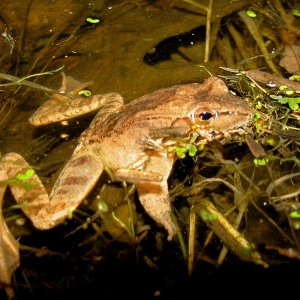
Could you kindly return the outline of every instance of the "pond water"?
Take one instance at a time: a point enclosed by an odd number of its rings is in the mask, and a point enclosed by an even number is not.
[[[49,193],[64,165],[70,158],[77,144],[77,138],[93,119],[95,112],[67,121],[36,128],[28,122],[29,117],[54,94],[60,94],[66,77],[71,90],[87,90],[93,95],[111,93],[121,94],[125,103],[157,90],[175,85],[201,82],[212,75],[223,75],[223,81],[255,111],[253,122],[245,127],[243,134],[225,139],[220,143],[205,144],[205,149],[177,161],[168,182],[176,226],[180,227],[180,234],[171,241],[167,240],[167,231],[149,217],[133,192],[128,196],[130,185],[112,184],[108,174],[104,175],[85,201],[63,225],[48,231],[36,230],[20,209],[16,209],[12,194],[8,190],[3,196],[3,212],[9,228],[21,245],[21,266],[15,270],[4,262],[14,255],[0,250],[0,286],[3,297],[15,295],[15,299],[91,296],[95,291],[103,300],[122,296],[141,299],[189,297],[193,294],[202,295],[205,291],[212,295],[229,296],[239,286],[254,294],[258,288],[266,287],[276,293],[288,280],[290,287],[300,274],[299,210],[299,86],[270,90],[261,80],[260,73],[240,74],[238,70],[260,69],[272,81],[300,73],[299,58],[299,9],[297,1],[196,1],[164,0],[92,1],[58,0],[54,1],[36,0],[18,1],[2,0],[0,4],[0,156],[13,151],[23,156],[40,177]],[[159,132],[169,137],[179,133]],[[159,119],[165,112],[155,111]],[[1,187],[8,183],[0,178]],[[192,144],[189,139],[184,151]],[[294,92],[284,95],[284,89]],[[2,226],[3,236],[6,229]]]

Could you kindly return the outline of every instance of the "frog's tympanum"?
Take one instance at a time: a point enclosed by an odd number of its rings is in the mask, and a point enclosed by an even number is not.
[[[116,181],[124,180],[136,184],[139,199],[146,212],[158,223],[164,226],[168,233],[168,237],[170,241],[176,232],[176,227],[171,217],[171,207],[168,196],[168,186],[167,181],[177,154],[161,150],[159,145],[166,144],[166,137],[157,137],[154,133],[167,128],[188,128],[187,135],[197,132],[204,140],[209,141],[217,137],[240,127],[250,120],[252,116],[252,111],[246,103],[238,97],[230,93],[223,81],[216,77],[211,77],[202,84],[196,83],[180,85],[162,89],[141,97],[124,106],[121,95],[113,93],[80,98],[64,96],[66,101],[61,101],[61,97],[53,97],[41,107],[30,119],[30,123],[37,126],[72,118],[100,107],[99,111],[89,128],[82,133],[77,146],[72,156],[63,169],[54,186],[49,197],[37,174],[27,181],[37,183],[29,189],[25,189],[11,182],[9,185],[16,200],[21,206],[36,228],[45,230],[63,222],[70,212],[78,206],[92,189],[104,170],[109,170]],[[9,153],[4,156],[0,165],[0,181],[15,177],[18,173],[25,173],[30,167],[20,155],[15,153]],[[147,147],[149,141],[159,147]]]

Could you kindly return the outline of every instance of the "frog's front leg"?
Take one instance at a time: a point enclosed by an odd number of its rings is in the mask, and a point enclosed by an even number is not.
[[[31,185],[27,190],[19,183],[12,181],[8,181],[11,190],[18,204],[22,205],[24,213],[30,218],[36,228],[44,230],[49,229],[62,222],[68,215],[73,210],[78,206],[91,190],[100,176],[103,170],[102,160],[93,153],[92,148],[86,150],[79,145],[75,151],[71,159],[66,165],[62,171],[55,184],[49,197],[44,186],[39,178],[36,174],[31,178],[24,180]],[[8,180],[15,177],[20,173],[24,173],[31,168],[21,155],[15,153],[9,153],[3,157],[0,166],[2,174],[6,175],[6,178],[0,178],[0,180]]]
[[[167,182],[170,173],[174,162],[174,159],[170,157],[160,156],[151,156],[147,162],[144,171],[158,174],[162,176],[162,181],[142,181],[137,184],[137,189],[140,201],[142,205],[150,216],[157,222],[165,227],[168,232],[168,240],[172,239],[177,230],[175,225],[171,217],[171,207],[169,199],[168,183]]]

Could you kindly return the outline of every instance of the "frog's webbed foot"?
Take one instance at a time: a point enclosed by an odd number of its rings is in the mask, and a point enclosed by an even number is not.
[[[60,89],[61,94],[54,94],[51,98],[38,108],[34,114],[30,117],[29,122],[35,126],[41,126],[70,119],[95,111],[104,106],[113,102],[123,104],[123,98],[118,93],[109,93],[101,95],[97,95],[86,97],[79,97],[77,93],[92,83],[93,82],[88,82],[82,83],[70,76],[66,76],[62,71],[63,80],[62,81],[62,86]]]
[[[172,169],[173,163],[173,159],[168,157],[160,156],[151,156],[146,166],[145,171],[156,173],[162,176],[162,181],[149,181],[142,181],[137,184],[137,189],[139,196],[140,201],[142,205],[146,211],[155,221],[164,226],[168,233],[168,240],[171,240],[176,233],[177,229],[171,217],[171,207],[169,199],[168,185],[167,180]]]
[[[91,96],[87,97],[77,97],[75,98],[64,95],[57,94],[52,97],[36,110],[36,111],[29,119],[30,123],[35,126],[40,126],[71,119],[97,110],[102,107],[113,102],[117,102],[123,105],[123,99],[120,94],[114,93],[107,93],[107,94]]]

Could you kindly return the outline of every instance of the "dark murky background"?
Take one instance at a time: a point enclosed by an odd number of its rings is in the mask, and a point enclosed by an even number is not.
[[[117,92],[123,96],[126,102],[163,87],[183,83],[200,82],[211,74],[220,74],[219,66],[245,69],[254,68],[264,68],[270,72],[270,65],[266,64],[254,41],[248,45],[249,36],[237,14],[252,1],[214,1],[211,17],[212,28],[210,38],[213,46],[208,63],[204,62],[206,11],[183,1],[175,0],[90,1],[58,0],[15,1],[2,0],[0,4],[0,72],[20,77],[57,69],[64,66],[64,72],[82,82],[94,81],[89,88],[93,94]],[[84,207],[72,224],[44,233],[37,232],[29,225],[20,228],[10,221],[10,227],[16,236],[21,236],[20,243],[39,249],[46,247],[45,254],[39,250],[21,251],[21,266],[13,277],[17,299],[64,297],[70,298],[78,293],[83,297],[90,297],[94,291],[97,298],[106,299],[121,297],[140,299],[191,297],[192,292],[202,298],[204,291],[210,297],[216,294],[224,297],[245,296],[236,294],[237,285],[248,294],[260,287],[274,291],[282,288],[288,293],[296,288],[292,283],[300,276],[299,263],[274,259],[274,266],[266,270],[251,264],[242,263],[232,253],[221,268],[216,268],[209,255],[198,260],[193,277],[187,277],[187,267],[177,242],[165,243],[165,232],[145,216],[142,217],[158,232],[152,232],[140,245],[134,245],[122,230],[114,228],[111,220],[106,220],[107,240],[102,237],[97,238],[97,226],[71,234],[87,215],[91,215],[92,209]],[[37,130],[27,123],[28,117],[52,94],[25,86],[1,87],[2,95],[0,113],[0,153],[19,152],[38,170],[50,190],[60,168],[70,156],[75,146],[76,138],[89,123],[93,117],[81,118],[67,127],[56,125]],[[257,1],[256,8],[269,13],[265,18],[263,28],[275,49],[283,46],[284,41],[276,36],[281,20],[277,15],[272,15],[272,1]],[[61,74],[57,72],[52,75],[46,75],[28,79],[57,90],[61,84]],[[253,226],[250,235],[258,247],[261,242]],[[297,1],[282,1],[287,10],[298,5]],[[210,250],[215,254],[222,248],[216,240]],[[262,230],[262,237],[268,236],[269,241],[276,240],[274,231],[269,235]],[[92,24],[86,21],[88,17],[99,19],[100,23]],[[243,38],[242,47],[236,47],[239,35]],[[290,280],[290,286],[283,286],[282,278]],[[197,1],[206,7],[209,1]],[[187,161],[185,166],[191,166],[193,162]],[[256,60],[244,59],[257,56]],[[142,208],[137,207],[139,214]]]

